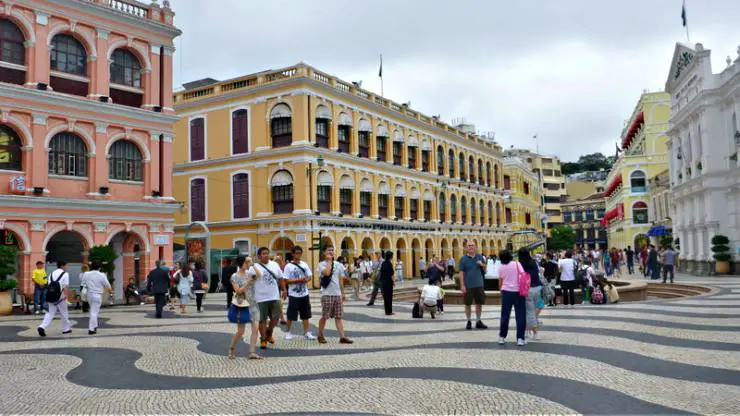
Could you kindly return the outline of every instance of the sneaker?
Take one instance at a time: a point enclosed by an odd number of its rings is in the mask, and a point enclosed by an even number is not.
[[[46,333],[44,328],[39,327],[37,328],[38,334],[42,337],[46,337]]]
[[[267,347],[267,340],[261,340],[260,343],[260,349],[266,349]]]
[[[304,336],[305,336],[306,339],[311,340],[315,340],[318,338],[315,336],[310,332],[306,332]]]
[[[433,312],[431,315],[431,319],[436,319],[435,315]]]
[[[289,332],[285,334],[284,339],[287,341],[289,341],[293,339],[294,337],[292,333]]]
[[[476,324],[476,329],[488,329],[488,326],[484,324],[480,319]]]
[[[341,337],[339,342],[342,344],[353,344],[353,341],[348,338],[344,337],[342,339]]]
[[[96,330],[89,330],[88,333],[89,335],[93,335],[97,333]]]
[[[326,344],[327,342],[325,338],[326,337],[319,335],[317,338],[318,343],[322,344]]]
[[[506,343],[506,339],[503,337],[499,337],[498,344],[501,345],[505,345]]]
[[[472,330],[472,324],[470,320],[467,321],[466,330]]]
[[[40,310],[39,312],[38,310],[34,312],[37,316],[38,315],[40,314]]]
[[[442,315],[444,315],[444,311],[442,311],[438,312]]]
[[[270,344],[275,344],[275,341],[274,336],[271,335],[267,340]]]
[[[63,331],[62,334],[70,334],[72,331],[72,329],[68,329],[70,330]]]
[[[538,338],[538,332],[532,331],[531,339],[533,340],[537,340]]]
[[[518,339],[517,342],[517,346],[521,346],[520,347],[525,345],[526,343],[527,342],[523,339]]]

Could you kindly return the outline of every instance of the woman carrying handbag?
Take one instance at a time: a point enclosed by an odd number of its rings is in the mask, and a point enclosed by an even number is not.
[[[202,312],[202,304],[205,293],[207,292],[209,287],[208,282],[208,277],[206,272],[203,268],[202,263],[196,261],[195,265],[195,269],[196,269],[193,273],[193,285],[192,290],[196,297],[196,302],[197,312]]]
[[[253,301],[254,282],[256,281],[256,276],[250,277],[247,272],[252,264],[252,259],[240,256],[236,258],[237,272],[232,275],[230,279],[234,292],[232,302],[229,306],[228,317],[230,322],[237,324],[237,329],[232,339],[229,349],[228,358],[233,360],[236,356],[236,345],[243,336],[245,331],[246,324],[250,324],[251,328],[248,358],[256,360],[263,358],[255,352],[257,347],[259,314],[257,313],[251,314],[250,309],[252,304],[257,305]]]

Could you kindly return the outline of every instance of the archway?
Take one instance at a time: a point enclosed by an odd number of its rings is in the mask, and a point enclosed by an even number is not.
[[[70,289],[79,290],[80,282],[79,277],[82,265],[87,261],[87,257],[86,253],[88,249],[87,244],[83,237],[79,234],[73,231],[63,230],[53,235],[47,243],[45,249],[47,252],[46,258],[47,264],[47,273],[56,268],[56,263],[62,261],[67,263],[67,271],[69,275],[70,285]]]
[[[385,252],[391,250],[391,244],[389,239],[385,237],[381,239],[379,246],[381,254],[381,258],[383,256]]]
[[[368,237],[367,237],[362,240],[361,246],[362,252],[363,257],[365,255],[372,258],[373,255],[375,250],[374,248],[374,244],[372,239]]]
[[[491,239],[489,245],[491,253],[492,254],[499,255],[498,250],[496,245],[496,241],[492,239],[492,241]]]
[[[427,239],[425,242],[425,258],[427,262],[427,263],[432,260],[435,256],[436,255],[434,247],[434,243],[432,239]]]
[[[412,261],[411,268],[411,277],[414,278],[420,275],[419,263],[422,255],[421,248],[421,241],[417,238],[412,239],[411,263]]]
[[[114,262],[115,268],[113,272],[113,280],[112,285],[116,299],[122,299],[124,295],[123,291],[125,286],[129,283],[129,279],[133,278],[135,284],[140,287],[145,279],[149,268],[148,257],[145,250],[146,245],[138,235],[133,233],[124,231],[116,234],[111,238],[108,244],[118,254],[118,258]]]
[[[12,274],[8,275],[7,278],[12,279],[19,280],[19,276],[25,276],[29,273],[26,272],[26,263],[25,258],[28,257],[22,253],[30,248],[25,247],[24,242],[12,231],[8,229],[0,229],[0,245],[8,247],[12,247],[17,250],[14,267],[16,271]],[[18,290],[24,290],[21,286],[22,282],[18,281]],[[4,278],[7,276],[2,276],[0,277]]]
[[[641,250],[646,247],[650,244],[650,238],[645,234],[642,233],[637,235],[634,238],[634,243],[633,248],[637,251]]]
[[[480,242],[480,253],[487,257],[491,255],[490,254],[488,248],[487,242],[485,239]]]
[[[453,239],[452,242],[452,255],[457,262],[461,257],[462,253],[460,245],[458,239]]]
[[[451,253],[447,239],[442,239],[441,242],[441,255],[442,259],[448,259]]]
[[[408,264],[410,262],[408,254],[410,254],[407,249],[405,240],[399,238],[396,243],[396,251],[395,255],[396,259],[396,262],[401,261],[403,266],[403,272],[405,278],[408,274],[407,273],[410,268]]]
[[[354,241],[349,237],[345,237],[341,242],[340,255],[346,259],[348,263],[352,262],[355,255],[355,250]]]
[[[271,255],[275,256],[280,255],[284,260],[285,258],[286,254],[290,252],[294,245],[293,241],[287,237],[279,237],[275,239],[270,250]]]

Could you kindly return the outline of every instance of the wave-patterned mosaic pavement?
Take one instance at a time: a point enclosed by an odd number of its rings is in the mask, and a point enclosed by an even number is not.
[[[345,414],[565,414],[740,414],[740,279],[731,277],[701,278],[679,276],[678,281],[701,283],[717,289],[705,296],[677,300],[661,300],[605,306],[578,306],[574,309],[548,309],[543,313],[544,329],[541,338],[520,349],[512,343],[502,347],[497,344],[498,307],[487,307],[483,319],[492,329],[465,331],[462,307],[447,306],[445,315],[435,320],[411,320],[409,305],[396,305],[396,316],[384,317],[381,305],[371,308],[358,301],[348,301],[345,309],[346,327],[355,344],[338,345],[331,321],[330,343],[323,346],[299,337],[287,343],[278,330],[277,343],[261,362],[246,360],[247,344],[240,344],[236,361],[225,357],[234,326],[226,322],[223,295],[210,295],[204,313],[196,314],[193,306],[185,317],[171,312],[164,319],[154,320],[151,306],[104,308],[98,336],[87,336],[87,316],[73,311],[74,332],[63,336],[57,320],[41,340],[34,331],[41,317],[19,316],[0,319],[0,412],[22,414],[96,413]],[[317,298],[313,299],[313,312],[320,312]]]

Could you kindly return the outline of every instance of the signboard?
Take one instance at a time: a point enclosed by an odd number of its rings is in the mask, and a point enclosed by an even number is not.
[[[26,181],[25,176],[21,175],[13,175],[9,177],[9,192],[17,194],[25,194],[26,190]]]
[[[307,240],[306,234],[296,234],[296,242],[306,242]]]
[[[159,234],[153,236],[154,244],[157,245],[169,245],[170,243],[169,235],[165,234]]]
[[[201,264],[206,265],[207,255],[207,242],[205,238],[195,238],[186,240],[186,253],[187,261],[197,262],[201,262]]]

